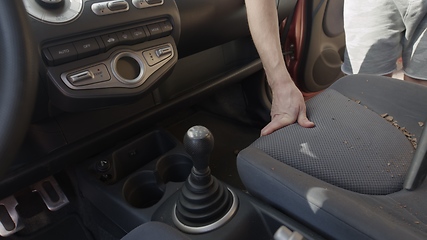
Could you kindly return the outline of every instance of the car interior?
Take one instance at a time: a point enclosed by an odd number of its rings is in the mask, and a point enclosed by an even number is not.
[[[313,128],[303,128],[296,123],[260,138],[260,131],[270,120],[271,94],[262,65],[249,31],[244,0],[5,0],[0,10],[0,158],[0,239],[25,240],[58,239],[106,240],[165,239],[275,239],[427,239],[427,187],[424,180],[427,174],[427,87],[392,78],[367,75],[345,76],[341,71],[345,42],[342,14],[343,0],[276,0],[283,55],[290,74],[306,100],[308,118],[317,125]]]

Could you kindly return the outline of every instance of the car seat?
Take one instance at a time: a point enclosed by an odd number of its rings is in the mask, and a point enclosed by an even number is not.
[[[419,141],[427,115],[427,87],[391,78],[365,75],[351,75],[340,79],[327,89],[307,102],[307,115],[317,125],[313,128],[304,128],[296,124],[283,128],[267,136],[261,137],[248,147],[239,153],[237,160],[239,174],[249,193],[272,205],[281,211],[299,220],[330,239],[427,239],[427,184],[422,182],[426,172],[421,163],[427,164],[425,153],[427,148],[427,130],[424,136],[424,141]],[[418,146],[416,163],[411,163]]]

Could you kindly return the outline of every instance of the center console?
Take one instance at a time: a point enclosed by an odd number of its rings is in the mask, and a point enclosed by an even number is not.
[[[212,136],[207,130],[197,130],[202,126],[195,126],[189,130],[184,138],[184,145],[162,129],[149,132],[117,148],[99,155],[82,165],[79,172],[79,179],[83,194],[103,215],[126,232],[129,232],[142,224],[152,221],[162,222],[178,230],[192,239],[272,239],[276,231],[283,226],[289,232],[300,237],[295,239],[320,239],[322,238],[300,223],[265,204],[260,202],[243,191],[224,184],[211,175],[208,164],[209,153],[213,146],[213,136],[206,140],[205,136]],[[193,134],[191,138],[187,136]]]

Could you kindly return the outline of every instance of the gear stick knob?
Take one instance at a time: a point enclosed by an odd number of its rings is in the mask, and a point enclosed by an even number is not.
[[[214,144],[214,138],[210,131],[206,127],[202,126],[192,126],[187,132],[184,137],[184,146],[188,154],[192,157],[193,161],[194,168],[200,173],[204,173],[208,171],[209,165],[209,161],[210,153],[212,152]]]
[[[193,160],[194,166],[189,176],[181,189],[174,209],[173,220],[174,224],[182,231],[190,233],[202,233],[211,231],[225,224],[234,214],[237,210],[238,204],[237,198],[234,193],[212,175],[209,166],[209,156],[213,149],[214,141],[213,135],[206,127],[200,126],[195,126],[190,128],[184,136],[184,147]]]

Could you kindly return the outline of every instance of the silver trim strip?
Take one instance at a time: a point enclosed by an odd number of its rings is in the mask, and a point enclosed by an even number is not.
[[[176,204],[175,204],[173,212],[173,216],[172,216],[174,224],[181,230],[188,233],[195,234],[199,234],[208,232],[216,229],[222,226],[226,223],[233,217],[237,210],[238,206],[238,199],[234,192],[227,188],[228,190],[232,195],[233,202],[232,205],[227,213],[221,218],[217,221],[208,225],[200,227],[194,227],[188,226],[179,221],[179,220],[176,215]]]
[[[114,75],[118,80],[124,84],[129,85],[135,84],[143,80],[143,77],[145,72],[145,68],[144,64],[140,58],[134,53],[130,52],[121,52],[115,56],[111,62],[111,68]],[[139,70],[140,70],[139,74],[136,78],[132,79],[126,79],[124,78],[118,73],[117,68],[117,64],[119,60],[124,57],[129,57],[135,60],[138,64],[140,68]]]

